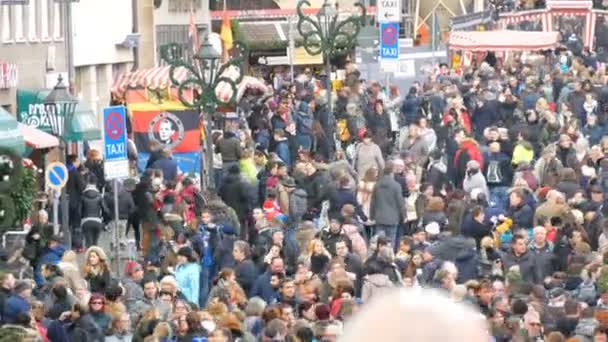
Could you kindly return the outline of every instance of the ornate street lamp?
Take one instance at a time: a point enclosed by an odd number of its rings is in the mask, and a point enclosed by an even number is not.
[[[64,149],[66,140],[63,138],[68,131],[78,103],[78,99],[70,94],[68,89],[64,83],[61,75],[59,75],[57,84],[45,99],[44,102],[45,110],[49,118],[52,133],[60,139],[61,143],[61,148]]]
[[[298,23],[297,28],[303,40],[303,46],[309,55],[317,55],[322,54],[325,62],[325,69],[328,79],[327,97],[328,105],[331,109],[331,69],[330,58],[349,53],[356,44],[356,40],[361,28],[364,24],[365,14],[365,8],[360,2],[353,5],[361,10],[359,14],[354,14],[339,22],[339,13],[337,5],[330,3],[330,0],[325,0],[319,12],[314,16],[308,16],[304,14],[303,6],[312,6],[308,0],[301,0],[297,6]]]
[[[161,47],[161,57],[170,67],[169,76],[173,85],[177,87],[179,100],[185,107],[196,109],[201,113],[202,118],[205,122],[205,142],[207,153],[205,153],[206,160],[205,167],[207,174],[206,180],[203,184],[212,188],[213,177],[211,173],[213,170],[212,166],[213,145],[209,123],[213,122],[211,118],[216,111],[217,105],[224,106],[236,105],[238,90],[237,86],[242,80],[244,76],[243,67],[245,52],[244,46],[236,42],[233,51],[237,54],[224,64],[220,63],[221,54],[213,48],[207,36],[190,61],[185,60],[182,56],[183,46],[173,43]],[[215,92],[220,85],[228,85],[232,91],[229,99],[219,98]],[[185,68],[187,72],[186,80],[181,81],[176,78],[177,68]],[[193,93],[192,99],[185,95]]]
[[[51,127],[52,133],[59,138],[60,146],[60,157],[66,162],[66,145],[67,141],[66,136],[71,127],[72,120],[74,116],[78,102],[78,98],[72,96],[64,83],[61,75],[59,74],[57,84],[45,99],[44,104],[45,110],[48,116]],[[55,192],[53,198],[54,234],[59,232],[58,220],[59,216],[59,202],[62,202],[62,206],[66,208],[68,199],[66,197],[64,188],[61,193]],[[67,246],[71,246],[71,233],[68,227],[68,221],[66,215],[62,215],[63,219],[61,228]]]

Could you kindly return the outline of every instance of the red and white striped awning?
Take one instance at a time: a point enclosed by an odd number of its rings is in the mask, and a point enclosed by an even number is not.
[[[116,78],[112,87],[111,88],[111,92],[117,94],[123,94],[129,88],[164,88],[171,85],[171,81],[169,75],[170,66],[163,66],[147,69],[143,69],[132,72],[127,72],[120,75]],[[175,77],[176,79],[181,82],[187,78],[188,71],[184,68],[176,68]]]
[[[169,75],[170,66],[164,66],[149,69],[145,69],[124,73],[118,76],[111,88],[111,92],[122,97],[129,88],[138,89],[171,87],[172,85]],[[245,76],[241,82],[237,86],[237,100],[239,100],[247,89],[256,89],[265,92],[269,90],[268,86],[260,79],[248,76]],[[216,89],[216,96],[223,101],[228,101],[232,94],[232,88],[226,83],[221,82]],[[174,76],[178,82],[183,82],[188,78],[189,74],[187,69],[181,67],[176,69]],[[238,79],[238,71],[231,68],[225,71],[223,75],[234,80]]]
[[[226,14],[231,19],[272,19],[283,18],[297,15],[295,8],[284,8],[280,9],[269,9],[247,10],[232,10],[222,11],[224,10],[211,11],[211,20],[222,20]],[[320,8],[303,8],[304,14],[309,15],[317,14]],[[366,15],[372,16],[376,14],[376,6],[368,6],[366,9]]]
[[[503,31],[456,31],[450,32],[449,42],[448,42],[450,49],[456,50],[475,51],[525,51],[551,49],[556,48],[559,44],[557,32],[543,32],[513,31],[505,30]]]
[[[42,149],[55,147],[59,146],[59,139],[56,137],[43,131],[31,126],[22,123],[18,123],[18,129],[22,136],[23,135],[25,141],[28,146],[33,149]]]

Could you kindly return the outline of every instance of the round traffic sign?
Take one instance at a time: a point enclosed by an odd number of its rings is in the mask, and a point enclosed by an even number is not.
[[[106,133],[110,139],[114,139],[113,140],[121,138],[123,135],[125,126],[122,117],[119,113],[115,112],[111,112],[108,116],[105,123],[105,127]]]
[[[49,187],[56,190],[60,190],[64,187],[67,182],[68,178],[68,171],[66,167],[63,163],[57,162],[53,162],[47,166],[46,170],[45,175],[46,182]]]
[[[382,36],[383,44],[386,45],[394,45],[396,42],[398,38],[398,33],[395,28],[395,27],[391,25],[388,25],[383,28],[382,32]]]

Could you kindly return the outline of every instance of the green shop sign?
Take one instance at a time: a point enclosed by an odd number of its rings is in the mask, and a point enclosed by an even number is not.
[[[44,101],[46,97],[50,92],[49,90],[19,89],[17,91],[17,108],[18,116],[17,114],[18,121],[35,128],[39,129],[48,133],[52,132],[51,126],[48,115],[45,110]]]

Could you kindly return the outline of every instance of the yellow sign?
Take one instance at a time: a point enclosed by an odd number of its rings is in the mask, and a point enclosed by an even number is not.
[[[312,65],[323,64],[323,57],[321,53],[315,56],[311,55],[302,47],[297,47],[293,50],[294,52],[293,61],[294,65]]]

